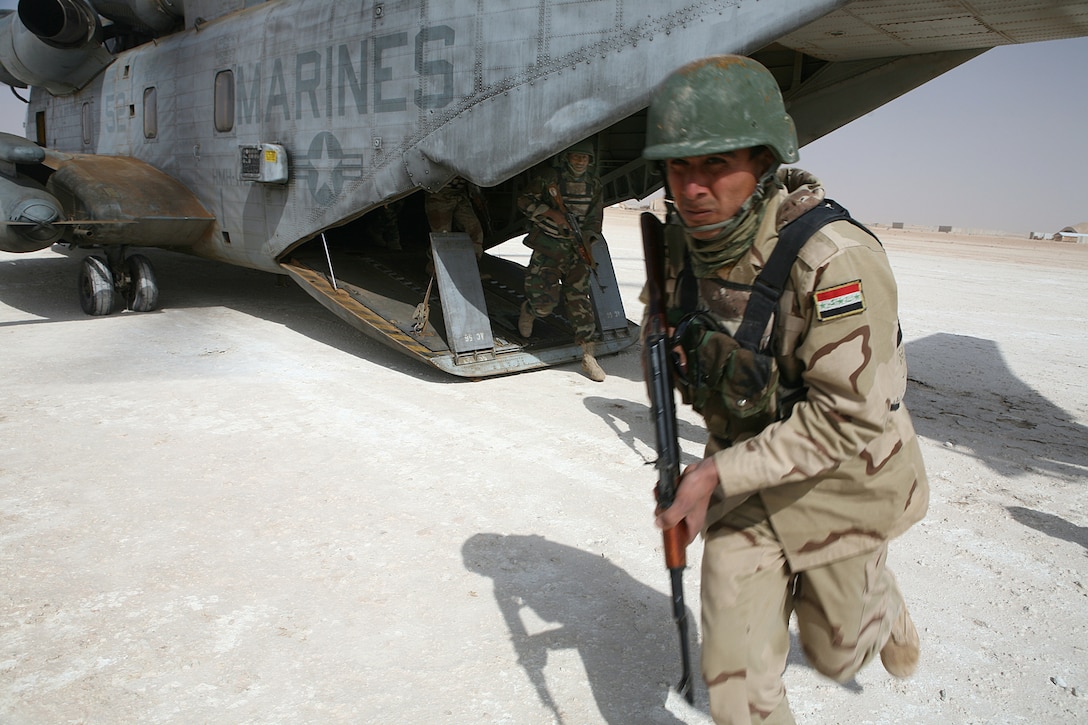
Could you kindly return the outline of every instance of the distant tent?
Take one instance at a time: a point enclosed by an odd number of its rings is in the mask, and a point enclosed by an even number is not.
[[[1063,228],[1055,237],[1055,240],[1062,241],[1069,241],[1079,243],[1088,243],[1088,222],[1083,222],[1076,225]]]

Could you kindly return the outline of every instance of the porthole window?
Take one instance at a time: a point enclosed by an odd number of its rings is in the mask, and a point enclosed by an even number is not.
[[[35,114],[35,127],[36,141],[38,145],[44,147],[47,145],[46,125],[46,115],[44,111],[37,111]]]
[[[91,144],[93,140],[93,119],[92,106],[90,102],[82,103],[81,119],[82,143],[86,146]]]
[[[227,70],[216,73],[215,82],[214,115],[215,129],[220,132],[227,132],[233,130],[235,109],[235,92],[233,71]]]
[[[143,106],[143,119],[144,135],[146,139],[153,139],[157,138],[157,90],[154,86],[144,89]]]

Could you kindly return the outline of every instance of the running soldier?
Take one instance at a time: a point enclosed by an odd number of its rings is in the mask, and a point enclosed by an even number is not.
[[[596,331],[596,322],[589,295],[592,260],[588,251],[594,240],[601,238],[603,218],[602,185],[593,167],[594,157],[592,141],[583,141],[568,149],[556,159],[557,163],[532,180],[518,200],[518,207],[534,224],[524,243],[533,250],[525,279],[526,300],[521,307],[518,323],[519,333],[526,338],[531,336],[535,319],[549,316],[558,305],[562,294],[570,321],[575,331],[575,342],[582,347],[582,370],[591,379],[598,382],[605,380],[605,373],[592,354],[591,339]],[[584,237],[581,244],[567,218],[569,212]]]
[[[670,326],[674,326],[681,396],[704,416],[709,434],[704,459],[683,471],[673,506],[658,513],[656,524],[666,530],[684,520],[690,538],[702,532],[702,671],[716,723],[794,723],[782,679],[790,647],[789,620],[796,615],[802,649],[814,669],[837,682],[848,681],[878,653],[887,671],[898,678],[912,675],[919,657],[919,637],[886,561],[888,542],[925,516],[929,490],[918,443],[903,398],[907,379],[895,281],[880,241],[830,201],[815,178],[798,170],[778,173],[780,164],[798,160],[796,133],[772,74],[750,58],[723,55],[691,63],[667,77],[650,106],[644,158],[660,162],[680,222],[666,233]],[[781,297],[766,304],[767,315],[745,315],[763,300],[756,276],[776,266],[783,270]],[[803,242],[799,252],[771,257],[788,236]],[[809,222],[834,208],[842,212],[821,226]]]

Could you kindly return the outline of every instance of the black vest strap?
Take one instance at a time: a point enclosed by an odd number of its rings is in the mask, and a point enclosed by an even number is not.
[[[685,244],[684,251],[684,265],[678,277],[679,298],[680,309],[686,313],[700,309],[698,283],[693,272],[690,249]]]
[[[829,199],[809,210],[788,224],[780,230],[778,241],[763,269],[756,279],[741,323],[734,338],[741,346],[752,351],[759,352],[761,339],[780,299],[786,280],[800,250],[808,239],[819,229],[832,222],[843,220],[848,221],[871,234],[865,227],[851,217],[846,209],[834,201]]]

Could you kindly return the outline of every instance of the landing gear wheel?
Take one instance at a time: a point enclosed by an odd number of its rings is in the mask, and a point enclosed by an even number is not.
[[[114,287],[113,276],[105,259],[97,256],[87,256],[82,261],[79,279],[79,295],[81,308],[86,314],[94,316],[102,316],[110,314],[114,305]]]
[[[130,283],[124,293],[128,309],[138,312],[146,312],[155,310],[158,305],[159,291],[151,263],[144,255],[136,254],[127,257],[126,264]]]

